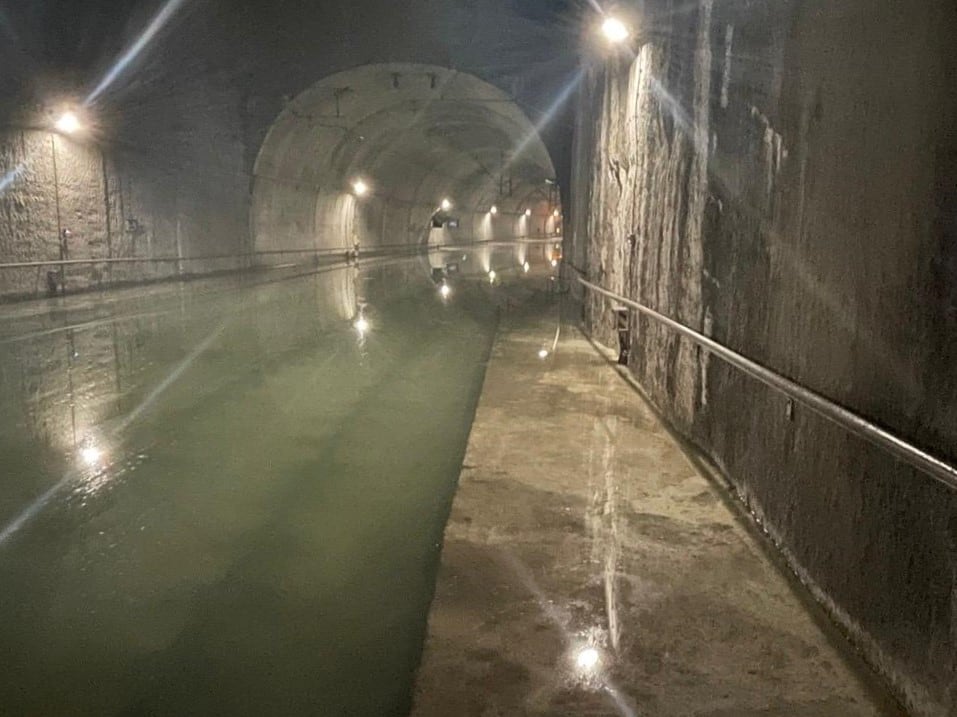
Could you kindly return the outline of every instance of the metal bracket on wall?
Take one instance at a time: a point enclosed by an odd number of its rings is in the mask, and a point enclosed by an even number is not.
[[[619,341],[619,353],[618,364],[624,366],[628,366],[631,350],[632,341],[631,320],[631,310],[626,306],[615,306],[613,309],[615,313],[616,321],[616,329]]]

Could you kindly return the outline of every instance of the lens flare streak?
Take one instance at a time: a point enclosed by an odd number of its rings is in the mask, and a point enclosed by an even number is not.
[[[506,164],[506,168],[510,167],[524,152],[533,141],[541,136],[544,130],[551,122],[577,89],[584,77],[585,69],[581,68],[572,78],[560,92],[554,101],[543,114],[530,133],[520,142],[512,153],[510,161]]]
[[[215,340],[219,338],[226,328],[224,323],[209,335],[182,361],[173,370],[146,398],[111,431],[112,436],[118,438],[134,421],[151,407],[159,398],[168,389],[190,368],[199,356],[208,350]],[[37,515],[60,492],[81,474],[76,468],[66,472],[59,481],[36,499],[16,517],[0,530],[0,546]],[[86,463],[88,468],[97,466],[103,455],[102,449],[90,445],[80,450],[79,457]]]
[[[1,178],[0,179],[0,194],[3,194],[8,188],[14,184],[21,175],[25,169],[25,165],[21,163],[16,167]]]
[[[86,99],[84,104],[89,105],[95,101],[107,90],[112,86],[115,82],[138,57],[187,0],[167,0],[167,1],[136,40],[110,68],[105,74],[99,83]]]

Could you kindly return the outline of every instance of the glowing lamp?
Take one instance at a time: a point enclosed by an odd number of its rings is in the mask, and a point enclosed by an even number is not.
[[[67,111],[58,118],[55,124],[55,128],[58,132],[69,135],[77,133],[82,127],[81,123],[77,115],[71,111]]]
[[[604,21],[601,27],[602,34],[605,36],[606,40],[613,44],[620,44],[629,38],[631,34],[629,29],[620,19],[613,17],[607,17]]]

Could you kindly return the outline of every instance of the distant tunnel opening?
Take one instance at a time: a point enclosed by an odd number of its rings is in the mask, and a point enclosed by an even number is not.
[[[325,78],[290,102],[270,129],[255,165],[251,220],[256,251],[304,249],[347,249],[357,242],[364,246],[443,244],[559,235],[562,221],[553,163],[534,125],[517,104],[502,91],[472,75],[426,64],[366,65]]]

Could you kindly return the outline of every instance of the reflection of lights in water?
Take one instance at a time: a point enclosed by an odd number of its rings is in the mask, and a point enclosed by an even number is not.
[[[98,465],[103,456],[102,450],[96,446],[91,444],[84,447],[80,450],[80,457],[85,464],[92,467]]]
[[[550,355],[548,350],[543,348],[538,353],[538,357],[542,360],[546,360],[549,356]]]
[[[530,263],[526,260],[523,265],[523,269],[526,274],[530,271]]]
[[[450,285],[444,284],[440,287],[439,292],[443,299],[448,299],[451,295],[452,291]]]
[[[370,326],[369,322],[362,316],[355,321],[354,326],[355,330],[360,334],[365,334],[369,330]]]
[[[578,652],[575,660],[577,668],[583,673],[591,673],[600,665],[600,655],[597,649],[593,647],[585,647]]]

